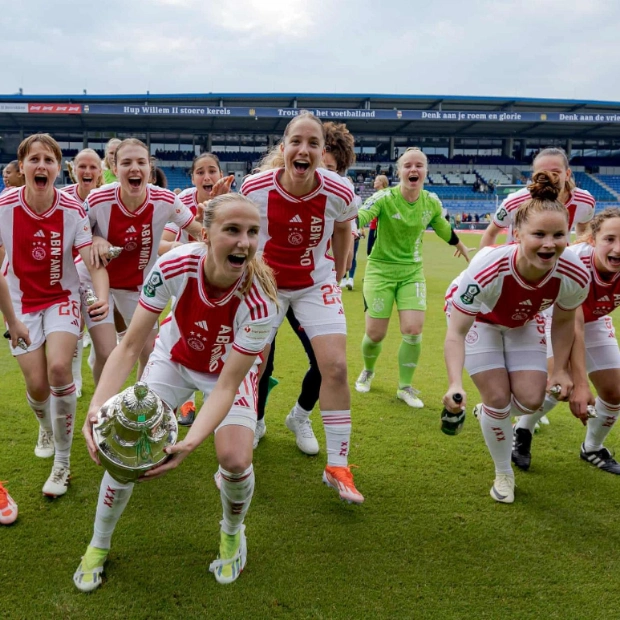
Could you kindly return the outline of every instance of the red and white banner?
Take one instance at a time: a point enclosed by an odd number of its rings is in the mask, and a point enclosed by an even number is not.
[[[81,104],[38,104],[28,103],[28,112],[31,113],[54,114],[82,114],[82,108]]]

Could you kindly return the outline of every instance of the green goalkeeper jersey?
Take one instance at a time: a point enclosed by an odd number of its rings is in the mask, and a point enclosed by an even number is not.
[[[422,264],[422,244],[425,230],[430,225],[438,236],[447,242],[452,238],[452,228],[443,215],[443,206],[436,194],[422,190],[417,201],[410,203],[403,198],[399,185],[378,192],[366,200],[358,214],[360,228],[368,224],[373,218],[377,218],[376,239],[369,260],[407,265]]]

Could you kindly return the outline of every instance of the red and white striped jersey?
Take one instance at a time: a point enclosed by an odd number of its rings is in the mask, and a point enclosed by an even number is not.
[[[580,243],[570,247],[579,256],[586,268],[590,272],[591,280],[588,295],[582,306],[584,317],[586,323],[595,321],[601,317],[610,314],[616,307],[620,306],[620,273],[616,273],[611,279],[607,281],[603,280],[599,272],[596,268],[594,260],[594,247],[587,243]]]
[[[300,197],[292,196],[283,188],[278,179],[283,169],[274,169],[250,176],[243,183],[240,192],[254,201],[260,207],[261,221],[259,251],[263,250],[263,258],[274,270],[278,287],[284,289],[302,289],[328,280],[334,267],[333,258],[327,255],[334,228],[334,222],[344,222],[355,218],[357,211],[354,199],[354,193],[350,185],[337,174],[324,169],[318,169],[315,174],[318,185],[311,193]]]
[[[78,184],[76,183],[61,187],[61,191],[69,195],[73,198],[80,203],[84,203],[83,202],[78,193]]]
[[[476,256],[460,277],[457,288],[451,287],[451,305],[467,315],[475,315],[477,321],[489,323],[511,328],[521,326],[536,318],[537,314],[555,304],[563,310],[573,310],[582,304],[588,293],[590,276],[579,258],[568,247],[561,255],[553,268],[544,279],[535,285],[526,282],[519,274],[516,268],[516,259],[519,245],[511,244],[492,248]]]
[[[38,214],[27,205],[25,197],[25,186],[3,193],[0,197],[0,242],[6,249],[4,273],[8,281],[12,301],[16,311],[20,314],[40,311],[53,305],[67,301],[70,295],[76,295],[80,286],[72,252],[91,245],[92,237],[89,221],[82,205],[66,194],[55,189],[53,205],[42,214]]]
[[[177,197],[190,209],[195,218],[197,211],[198,204],[196,199],[197,191],[196,187],[184,189]],[[179,226],[172,222],[168,222],[165,227],[165,231],[172,232],[175,236],[175,241],[183,243],[194,242],[199,241],[180,228]]]
[[[107,268],[111,289],[138,290],[142,284],[144,277],[156,262],[159,244],[166,224],[170,220],[182,229],[190,225],[194,218],[191,212],[178,198],[173,192],[148,184],[145,201],[138,209],[132,212],[122,203],[120,183],[116,182],[92,191],[84,203],[95,235],[101,236],[115,246],[121,246],[123,250],[119,257],[110,262]]]
[[[530,192],[526,187],[510,195],[502,201],[492,218],[493,223],[500,228],[508,228],[506,242],[508,243],[514,240],[512,227],[515,213],[519,206],[531,198]],[[569,230],[571,230],[574,224],[580,224],[589,222],[593,218],[596,203],[594,198],[588,191],[577,188],[574,188],[567,203],[565,203],[569,216]]]
[[[256,278],[248,294],[244,295],[240,292],[247,276],[243,276],[219,299],[210,299],[204,283],[204,264],[208,249],[204,243],[192,243],[175,248],[159,258],[144,284],[140,298],[140,306],[159,315],[173,299],[170,315],[161,323],[159,337],[166,350],[170,352],[170,359],[190,369],[205,373],[219,374],[231,350],[253,356],[259,355],[269,340],[272,323],[277,313],[275,303],[267,297]]]

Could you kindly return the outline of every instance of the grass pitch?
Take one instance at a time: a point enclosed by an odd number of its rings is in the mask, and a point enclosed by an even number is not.
[[[73,478],[67,495],[51,502],[40,493],[52,464],[33,455],[38,425],[26,404],[22,377],[6,346],[0,352],[3,402],[0,417],[0,476],[19,505],[20,515],[14,526],[0,527],[0,618],[8,618],[438,618],[620,618],[620,598],[613,580],[620,571],[620,532],[615,522],[620,508],[620,480],[579,460],[579,447],[585,431],[564,405],[551,412],[551,423],[533,441],[533,466],[528,473],[516,472],[516,504],[509,506],[495,503],[489,495],[494,469],[476,422],[469,413],[463,434],[451,438],[439,432],[440,401],[446,386],[442,347],[446,322],[442,312],[444,289],[465,263],[452,258],[450,248],[430,233],[426,240],[425,260],[429,300],[422,355],[414,382],[427,406],[416,412],[396,399],[398,330],[395,319],[384,345],[372,391],[364,396],[352,391],[353,432],[351,454],[357,484],[367,499],[362,506],[348,506],[319,481],[326,460],[319,411],[312,415],[322,451],[316,458],[300,454],[283,420],[295,401],[306,364],[302,348],[286,324],[279,335],[275,374],[281,384],[272,392],[267,413],[267,434],[255,453],[256,493],[246,521],[249,551],[246,570],[234,585],[219,586],[206,568],[217,553],[221,507],[212,476],[217,467],[211,439],[165,479],[138,485],[114,536],[103,587],[89,596],[76,591],[71,577],[90,538],[102,471],[89,460],[80,432],[76,432],[72,461]],[[360,347],[363,331],[362,280],[365,262],[362,246],[355,291],[343,291],[349,326],[349,385],[362,369]],[[81,428],[93,383],[87,379],[79,405],[77,428]],[[476,402],[476,392],[466,379],[470,405]],[[615,429],[606,444],[612,449],[619,443]]]

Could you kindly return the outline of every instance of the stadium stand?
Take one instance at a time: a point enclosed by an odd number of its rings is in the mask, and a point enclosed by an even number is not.
[[[619,198],[602,185],[597,178],[584,172],[574,172],[574,176],[577,186],[588,191],[593,195],[597,202],[617,202]]]

